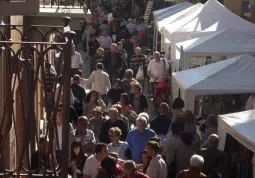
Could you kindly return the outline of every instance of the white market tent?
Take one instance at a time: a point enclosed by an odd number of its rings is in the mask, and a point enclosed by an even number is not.
[[[255,34],[255,25],[243,19],[230,11],[221,4],[216,0],[208,0],[203,6],[196,11],[190,15],[186,14],[186,17],[176,21],[170,24],[163,29],[164,36],[171,42],[172,55],[172,59],[175,59],[175,45],[176,43],[184,41],[198,37],[207,35],[217,31],[228,29],[235,29],[239,31],[251,34]]]
[[[193,6],[192,4],[188,2],[184,2],[164,9],[168,9],[162,12],[157,12],[162,10],[154,11],[153,14],[155,24],[154,29],[154,39],[155,47],[156,49],[158,38],[157,32],[158,30],[160,31],[158,24],[158,23],[162,24],[166,23],[170,23],[177,18],[183,13],[180,13],[186,9],[188,9]],[[164,23],[160,23],[163,21],[164,21]],[[170,19],[168,18],[173,17]],[[161,26],[160,27],[161,29]]]
[[[255,93],[255,58],[246,54],[236,57],[211,64],[200,67],[173,73],[172,76],[173,89],[173,98],[176,98],[178,94],[176,93],[175,87],[180,88],[181,94],[180,94],[185,103],[185,108],[194,111],[195,96],[210,95],[235,94],[244,93]]]
[[[231,135],[233,137],[239,142],[254,153],[255,155],[255,128],[254,130],[255,124],[255,110],[250,110],[242,112],[228,114],[224,115],[220,115],[218,121],[218,134],[220,138],[220,143],[218,148],[224,152],[224,148],[226,139],[226,135],[227,133]],[[253,175],[255,175],[255,165],[254,163],[253,165]],[[255,156],[253,156],[253,164],[254,162],[255,160]]]
[[[184,64],[184,70],[190,68],[193,63],[196,64],[201,65],[200,61],[192,61],[191,58],[192,56],[201,57],[209,56],[216,57],[231,56],[235,56],[245,54],[255,54],[255,36],[250,35],[233,29],[224,30],[217,32],[213,33],[213,34],[190,40],[179,43],[176,44],[176,60],[180,59],[182,52],[185,56],[180,60],[185,60],[180,62],[180,63]],[[203,60],[203,65],[205,62]]]
[[[184,3],[177,4],[173,6],[172,6],[162,9],[154,11],[153,12],[153,17],[154,21],[157,21],[168,16],[172,15],[173,12],[178,11],[178,12],[187,8],[188,7],[192,6],[192,4],[188,2],[182,2]]]

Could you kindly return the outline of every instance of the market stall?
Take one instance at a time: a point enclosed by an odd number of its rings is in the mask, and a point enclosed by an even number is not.
[[[243,19],[230,11],[226,8],[220,3],[216,0],[208,0],[201,8],[197,9],[194,13],[186,14],[185,17],[175,21],[175,22],[168,25],[164,27],[163,32],[164,35],[171,43],[172,54],[171,55],[172,59],[175,59],[175,53],[176,43],[203,36],[211,34],[217,31],[228,29],[233,29],[250,34],[255,34],[255,25]]]
[[[217,32],[210,35],[205,36],[182,42],[176,44],[176,60],[177,68],[179,68],[179,62],[181,70],[189,69],[193,64],[198,65],[205,65],[206,61],[206,56],[211,56],[211,62],[216,62],[220,60],[224,57],[231,57],[244,54],[255,54],[255,36],[250,35],[233,29],[229,29]],[[191,60],[195,57],[200,57],[205,58],[202,60]]]
[[[213,95],[241,94],[247,93],[251,93],[255,92],[255,58],[246,54],[211,64],[196,68],[182,71],[178,72],[172,74],[172,80],[173,88],[173,98],[177,98],[179,89],[180,89],[180,97],[184,100],[185,104],[185,108],[194,111],[194,107],[195,101],[196,96]]]
[[[225,151],[225,145],[227,134],[231,135],[233,138],[239,142],[248,149],[254,153],[255,151],[255,129],[254,131],[255,123],[255,110],[251,110],[247,111],[223,115],[220,115],[218,121],[218,134],[220,138],[220,140],[219,149]],[[254,162],[255,160],[254,155],[253,158],[253,175],[255,175],[255,166]]]

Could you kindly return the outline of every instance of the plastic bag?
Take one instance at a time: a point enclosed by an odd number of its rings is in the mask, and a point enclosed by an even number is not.
[[[140,66],[137,72],[136,77],[137,80],[143,80],[144,79],[144,75],[143,66]]]

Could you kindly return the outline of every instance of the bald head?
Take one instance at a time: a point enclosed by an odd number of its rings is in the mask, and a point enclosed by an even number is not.
[[[211,146],[217,146],[219,144],[219,140],[220,140],[218,135],[214,134],[213,134],[209,136],[208,140]]]

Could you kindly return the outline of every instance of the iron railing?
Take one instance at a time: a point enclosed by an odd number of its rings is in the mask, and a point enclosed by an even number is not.
[[[3,109],[3,113],[0,122],[0,153],[0,176],[5,178],[14,177],[58,177],[67,178],[68,172],[69,137],[69,124],[70,94],[71,66],[71,61],[72,41],[75,34],[73,31],[62,32],[55,27],[48,26],[49,30],[44,34],[39,27],[47,28],[44,26],[31,26],[23,33],[14,25],[2,25],[2,26],[5,30],[0,31],[0,37],[4,41],[0,41],[0,55],[1,63],[4,64],[5,72],[3,72],[5,81],[2,85],[6,90],[6,100],[2,101]],[[60,63],[64,63],[64,69],[65,73],[63,74],[64,82],[60,84],[60,91],[63,89],[63,123],[62,127],[63,131],[62,152],[61,161],[58,165],[54,158],[53,141],[56,130],[56,118],[58,105],[60,97],[60,92],[55,102],[54,97],[56,92],[57,80],[60,75],[59,69],[57,72],[52,92],[47,91],[45,83],[45,64],[50,62],[47,54],[52,50],[58,50],[61,54]],[[37,170],[32,170],[31,165],[31,156],[36,147],[39,148],[39,129],[37,124],[38,120],[35,115],[35,105],[37,104],[35,94],[39,88],[43,91],[45,106],[46,118],[48,122],[46,129],[46,138],[49,138],[49,142],[48,155],[52,155],[53,159],[47,156],[40,174],[36,174]],[[4,153],[8,143],[8,139],[10,135],[14,135],[16,148],[16,162],[12,163],[12,169],[5,163],[10,160],[10,156]],[[58,32],[63,38],[63,42],[57,43],[46,42],[48,37],[51,32]],[[7,38],[8,30],[14,30],[21,34],[23,41],[12,41]],[[41,41],[37,42],[30,42],[29,37],[30,31],[36,31],[41,37]],[[71,18],[64,18],[65,26],[67,26]],[[46,169],[50,161],[53,166],[50,170]],[[19,49],[14,49],[14,45],[20,45]]]

